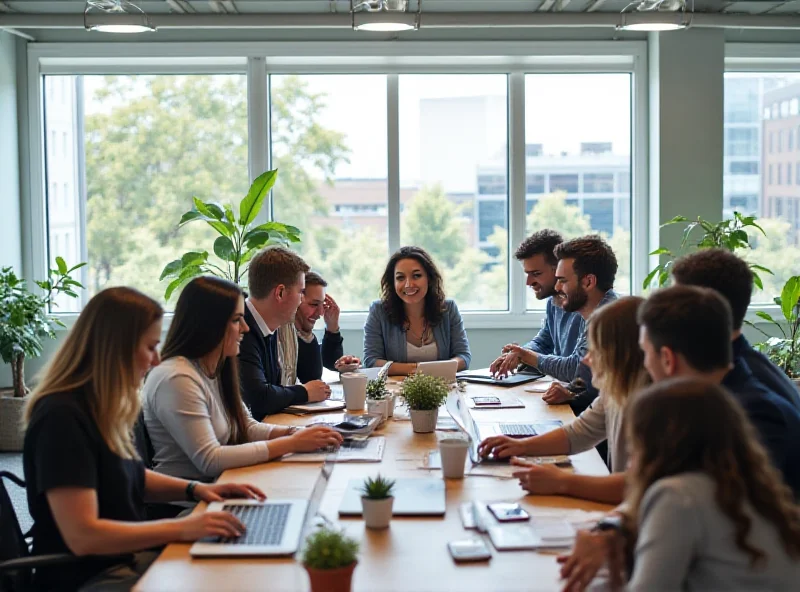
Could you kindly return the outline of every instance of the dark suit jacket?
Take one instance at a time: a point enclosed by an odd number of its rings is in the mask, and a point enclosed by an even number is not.
[[[265,416],[278,413],[290,405],[308,402],[307,390],[302,385],[288,386],[280,386],[281,370],[278,362],[276,333],[265,338],[247,305],[244,317],[250,331],[244,334],[240,347],[239,359],[242,397],[255,419],[262,420]]]
[[[744,335],[740,335],[733,343],[734,357],[742,357],[749,367],[755,377],[769,389],[786,400],[796,409],[800,412],[800,393],[793,383],[781,369],[774,364],[763,354],[752,347]]]

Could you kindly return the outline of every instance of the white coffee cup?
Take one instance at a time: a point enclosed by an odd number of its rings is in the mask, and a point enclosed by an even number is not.
[[[466,459],[469,446],[469,441],[462,438],[444,437],[439,442],[439,447],[443,477],[450,478],[460,479],[464,477]]]
[[[340,374],[340,379],[343,386],[345,406],[348,411],[363,411],[366,399],[366,389],[368,381],[368,377],[364,374],[353,372]]]

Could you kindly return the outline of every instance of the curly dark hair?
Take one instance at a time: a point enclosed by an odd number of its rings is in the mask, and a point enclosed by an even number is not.
[[[702,250],[683,256],[675,261],[671,270],[672,275],[677,284],[699,286],[716,290],[729,302],[733,315],[733,330],[741,329],[750,302],[753,289],[753,273],[745,261],[731,252],[723,249],[716,248]]]
[[[554,251],[556,247],[563,242],[563,238],[561,234],[556,231],[549,229],[543,229],[534,233],[523,241],[514,253],[515,258],[520,261],[527,259],[539,254],[543,254],[548,264],[555,266],[557,261]]]
[[[574,259],[573,268],[580,279],[590,274],[595,276],[598,290],[605,292],[613,288],[618,266],[617,260],[613,251],[606,241],[599,235],[590,235],[563,242],[555,247],[555,256],[558,260],[569,259]]]
[[[749,503],[756,512],[775,527],[786,551],[792,558],[800,558],[800,511],[794,503],[793,493],[773,464],[741,407],[723,387],[692,378],[678,378],[655,384],[635,396],[626,414],[627,440],[632,447],[634,461],[628,471],[628,491],[625,504],[625,525],[633,540],[629,540],[629,549],[634,547],[641,503],[648,488],[660,479],[688,472],[703,472],[716,483],[716,500],[720,510],[734,523],[736,546],[749,556],[753,568],[769,559],[747,540],[752,526],[750,517],[744,511],[744,503]]]
[[[436,326],[443,318],[445,296],[442,276],[430,255],[423,248],[415,246],[404,246],[392,255],[387,264],[381,279],[381,300],[390,322],[396,325],[404,325],[407,320],[404,304],[395,291],[394,282],[394,275],[396,264],[402,259],[412,259],[421,264],[428,278],[428,289],[425,299],[425,318],[429,326]]]

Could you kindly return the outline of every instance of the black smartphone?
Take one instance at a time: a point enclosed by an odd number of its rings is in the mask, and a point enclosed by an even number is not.
[[[517,503],[493,503],[487,505],[488,510],[492,513],[499,522],[504,522],[527,521],[530,517],[528,513]]]

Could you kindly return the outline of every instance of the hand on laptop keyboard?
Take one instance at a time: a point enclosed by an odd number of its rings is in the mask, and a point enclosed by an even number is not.
[[[179,520],[180,528],[179,537],[180,541],[193,541],[208,537],[234,538],[242,536],[246,530],[245,525],[231,513],[224,511],[208,512],[196,513]]]

